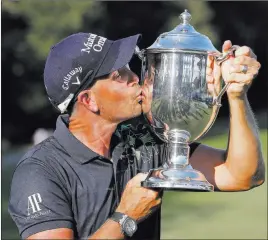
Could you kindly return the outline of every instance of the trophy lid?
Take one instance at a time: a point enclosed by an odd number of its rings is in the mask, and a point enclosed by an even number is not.
[[[186,10],[180,15],[181,23],[175,28],[169,32],[162,33],[151,46],[147,48],[147,52],[161,52],[181,50],[193,50],[205,52],[213,52],[217,50],[213,45],[210,39],[206,36],[201,34],[195,30],[193,26],[189,23],[192,18],[190,13]]]

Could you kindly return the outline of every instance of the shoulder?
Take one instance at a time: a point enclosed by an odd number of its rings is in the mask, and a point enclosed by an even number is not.
[[[34,185],[38,186],[38,184],[43,186],[47,184],[49,180],[58,179],[58,175],[56,170],[58,165],[54,163],[58,161],[56,155],[57,143],[53,137],[49,137],[49,138],[34,146],[30,148],[20,160],[17,164],[13,174],[12,183],[11,187],[16,189],[19,187],[24,189]],[[23,182],[28,184],[23,184]]]
[[[24,189],[29,189],[34,186],[38,189],[41,185],[45,189],[50,187],[51,183],[54,182],[56,183],[67,191],[68,187],[65,180],[68,178],[67,174],[65,170],[65,166],[62,160],[66,158],[61,155],[63,154],[67,154],[66,152],[62,153],[63,149],[56,140],[53,136],[30,148],[20,160],[16,166],[13,175],[12,181],[11,188],[18,190],[18,188]]]
[[[47,167],[52,164],[54,168],[54,164],[60,156],[59,153],[65,152],[64,150],[53,136],[52,136],[34,146],[29,149],[22,157],[18,163],[16,167],[15,171],[19,168],[24,168],[26,164],[28,166],[32,164],[33,165],[38,165],[47,166]]]
[[[57,143],[56,138],[55,140],[54,136],[51,136],[41,142],[35,145],[28,149],[28,150],[21,159],[21,161],[28,158],[33,157],[39,158],[44,155],[45,152],[52,149],[56,147]]]
[[[64,165],[61,160],[65,158],[59,153],[63,150],[59,145],[54,137],[52,136],[38,144],[29,149],[26,153],[17,164],[13,174],[11,186],[11,190],[17,190],[12,192],[17,194],[17,192],[28,190],[31,191],[34,186],[38,191],[38,188],[49,189],[53,185],[57,185],[62,187],[66,192],[67,188],[66,182],[64,176]]]

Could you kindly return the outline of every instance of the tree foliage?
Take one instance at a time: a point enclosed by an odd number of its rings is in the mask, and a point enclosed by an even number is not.
[[[3,2],[3,9],[11,14],[23,17],[29,26],[27,33],[26,40],[35,53],[37,58],[41,59],[45,59],[51,46],[52,46],[61,39],[81,29],[84,22],[83,22],[85,15],[90,16],[89,24],[99,18],[102,12],[100,3],[96,1],[61,1],[53,0],[45,1],[26,0],[18,2]]]
[[[29,0],[22,1],[2,1],[2,90],[2,99],[3,123],[2,134],[4,139],[8,139],[14,143],[28,142],[35,129],[40,127],[49,128],[54,128],[57,114],[48,101],[43,83],[43,70],[46,58],[51,46],[70,34],[77,32],[93,32],[113,40],[139,33],[143,36],[139,46],[143,48],[150,46],[161,33],[174,29],[180,22],[178,16],[187,8],[192,16],[192,24],[197,31],[208,36],[219,51],[224,40],[231,39],[236,44],[241,44],[251,46],[257,54],[263,66],[267,63],[267,21],[266,15],[268,3],[255,2],[243,3],[243,12],[240,4],[235,2],[211,2],[190,0],[186,1],[108,1],[104,2],[100,1],[50,0],[43,1]],[[250,93],[251,95],[267,87],[267,81],[258,81],[255,88]],[[262,107],[265,100],[265,94],[259,94],[259,100],[251,99],[252,105]],[[139,74],[140,64],[139,59],[133,59],[132,69]],[[267,75],[261,68],[260,78]],[[228,114],[226,106],[221,112]]]
[[[191,13],[192,17],[192,19],[190,23],[194,26],[195,30],[209,37],[213,43],[214,45],[218,45],[219,41],[218,33],[217,32],[211,21],[214,16],[214,12],[208,2],[204,1],[201,1],[189,0],[187,1],[168,1],[164,4],[168,5],[177,12],[177,15],[175,14],[171,16],[164,27],[166,29],[171,29],[178,25],[180,22],[179,18],[178,9],[182,9],[182,10],[186,9]]]

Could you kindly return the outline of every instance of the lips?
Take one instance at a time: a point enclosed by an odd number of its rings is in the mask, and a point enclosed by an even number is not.
[[[142,95],[142,90],[143,89],[139,90],[137,95],[135,96],[138,97]]]
[[[145,98],[146,100],[146,94],[144,89],[141,90],[141,94],[144,100]]]

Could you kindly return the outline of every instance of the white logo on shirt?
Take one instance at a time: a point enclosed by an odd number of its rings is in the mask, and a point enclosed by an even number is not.
[[[28,217],[31,214],[41,211],[40,205],[39,205],[42,201],[41,195],[38,193],[36,193],[28,197]]]

